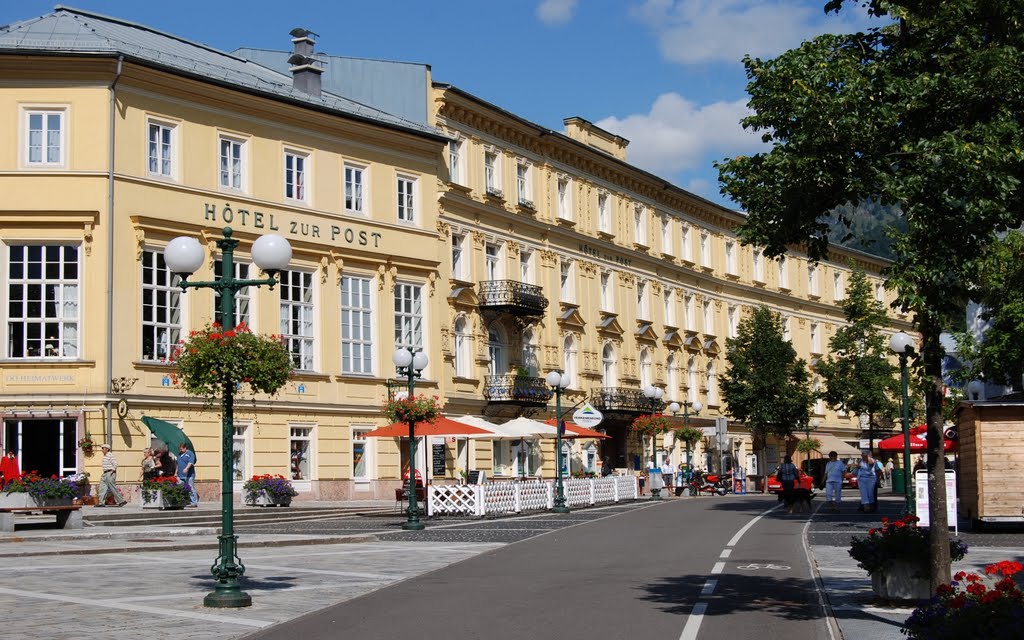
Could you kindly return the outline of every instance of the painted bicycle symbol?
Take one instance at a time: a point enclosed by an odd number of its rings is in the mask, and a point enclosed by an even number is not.
[[[749,563],[751,564],[737,565],[737,569],[742,570],[762,570],[781,571],[790,570],[792,567],[785,565],[767,564]]]

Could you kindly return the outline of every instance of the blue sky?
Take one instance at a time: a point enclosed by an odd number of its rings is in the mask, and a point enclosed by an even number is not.
[[[629,139],[628,161],[714,202],[730,205],[719,194],[713,160],[762,149],[758,136],[743,131],[737,121],[745,114],[746,80],[740,59],[747,53],[767,59],[819,33],[854,31],[870,24],[855,6],[837,16],[823,14],[824,0],[421,0],[246,1],[185,0],[163,3],[141,0],[75,0],[70,6],[131,20],[227,51],[243,46],[290,50],[289,29],[300,25],[319,34],[317,50],[337,55],[428,63],[436,81],[449,83],[549,129],[563,130],[562,119],[577,115]],[[54,1],[10,0],[0,4],[0,25],[52,11]]]

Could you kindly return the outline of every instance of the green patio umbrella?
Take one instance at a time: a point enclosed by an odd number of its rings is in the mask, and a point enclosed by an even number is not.
[[[180,444],[184,443],[188,449],[195,453],[195,447],[185,433],[175,425],[162,420],[146,416],[143,416],[142,421],[150,430],[155,437],[161,440],[168,445],[169,451],[176,455]]]

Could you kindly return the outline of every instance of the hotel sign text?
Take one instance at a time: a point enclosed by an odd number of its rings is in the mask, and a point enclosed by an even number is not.
[[[321,225],[295,221],[282,220],[275,214],[240,208],[234,209],[227,203],[219,209],[216,204],[206,203],[204,207],[204,219],[213,223],[233,225],[245,228],[263,229],[280,233],[310,238],[321,238],[335,242],[342,242],[353,245],[378,247],[382,237],[382,233],[363,230],[345,225]]]

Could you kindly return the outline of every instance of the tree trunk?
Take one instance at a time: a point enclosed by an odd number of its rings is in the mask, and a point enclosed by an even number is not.
[[[767,479],[768,475],[766,465],[766,438],[764,438],[761,450],[760,469],[762,481],[761,479],[762,494],[767,494]]]
[[[941,584],[950,582],[951,576],[951,561],[949,549],[950,538],[946,508],[944,437],[944,422],[942,410],[943,394],[943,384],[941,374],[941,348],[939,340],[939,323],[931,314],[924,314],[921,319],[924,370],[929,382],[926,392],[927,445],[927,466],[930,530],[930,585],[933,592]]]

